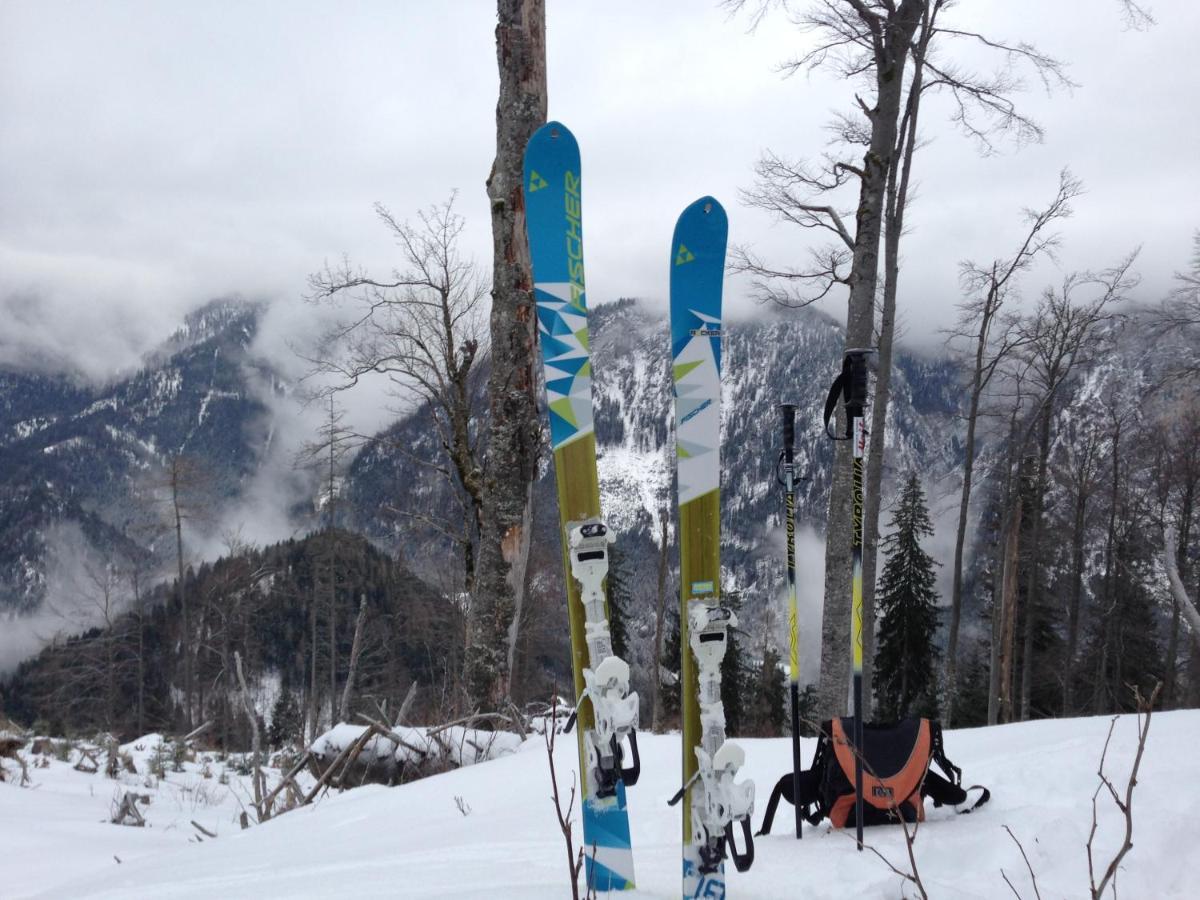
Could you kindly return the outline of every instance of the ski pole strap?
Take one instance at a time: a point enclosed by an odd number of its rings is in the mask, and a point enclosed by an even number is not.
[[[840,395],[844,393],[847,377],[848,362],[844,362],[842,373],[836,378],[831,386],[824,408],[824,426],[827,436],[834,440],[847,440],[851,438],[849,418],[846,425],[847,434],[839,439],[830,429],[830,423]]]
[[[686,792],[696,780],[700,778],[700,771],[698,770],[679,790],[668,802],[668,806],[674,806],[683,798]]]
[[[963,815],[968,814],[988,802],[990,798],[990,791],[985,787],[981,785],[973,785],[965,790],[969,791],[978,789],[982,791],[980,798],[968,808],[963,810],[959,810],[958,814]]]

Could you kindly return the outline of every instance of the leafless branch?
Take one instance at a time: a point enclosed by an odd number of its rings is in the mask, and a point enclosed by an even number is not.
[[[1092,799],[1092,823],[1087,843],[1089,879],[1092,900],[1100,900],[1109,883],[1113,881],[1115,897],[1115,879],[1120,863],[1133,846],[1132,839],[1133,829],[1132,806],[1133,794],[1148,735],[1153,708],[1163,685],[1159,680],[1148,698],[1144,698],[1137,687],[1133,688],[1137,706],[1137,718],[1138,740],[1134,761],[1122,797],[1104,771],[1104,764],[1108,748],[1117,719],[1113,718],[1105,743],[1097,773],[1099,782]],[[1124,818],[1125,829],[1123,843],[1105,869],[1098,885],[1095,879],[1093,844],[1098,827],[1097,798],[1105,788]]]
[[[573,772],[569,799],[565,812],[562,806],[554,758],[557,712],[557,696],[552,700],[550,725],[545,730],[543,735],[547,753],[552,789],[552,798],[558,823],[564,838],[570,876],[573,900],[579,900],[579,876],[584,862],[583,847],[576,854],[572,835],[573,823],[571,818],[576,795],[576,780]]]
[[[1023,847],[1020,841],[1006,823],[1003,827],[1010,837],[1017,846],[1022,856],[1030,876],[1034,894],[1037,900],[1041,900],[1041,896],[1037,884],[1036,875]],[[1001,869],[1003,878],[1016,895],[1020,898],[1020,894],[1012,884],[1005,873]]]

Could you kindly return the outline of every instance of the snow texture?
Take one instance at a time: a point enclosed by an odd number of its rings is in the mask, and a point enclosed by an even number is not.
[[[544,746],[537,736],[506,757],[389,789],[373,785],[334,796],[245,831],[237,830],[239,781],[224,796],[194,771],[167,777],[147,810],[148,828],[108,825],[114,783],[100,775],[81,775],[62,762],[32,771],[35,789],[0,783],[0,893],[6,898],[343,898],[507,898],[531,900],[567,897],[563,843],[552,811]],[[1110,719],[1094,718],[1035,722],[946,733],[946,752],[964,771],[964,783],[989,785],[993,801],[967,817],[932,807],[916,838],[916,858],[930,898],[1012,898],[1003,871],[1025,898],[1034,894],[1018,848],[1003,831],[1006,824],[1022,842],[1046,899],[1088,895],[1086,850],[1097,765]],[[1134,800],[1134,845],[1118,876],[1121,897],[1190,898],[1200,851],[1189,838],[1200,758],[1189,750],[1200,740],[1200,710],[1155,714]],[[791,807],[782,806],[771,837],[759,838],[753,869],[729,875],[729,895],[740,900],[771,900],[788,897],[887,900],[916,894],[870,852],[856,853],[851,834],[810,827],[799,843],[789,831]],[[679,897],[679,812],[665,803],[678,786],[679,737],[642,735],[643,778],[629,793],[639,890],[624,895],[630,899]],[[787,740],[745,740],[748,773],[759,785],[757,825],[771,785],[791,763]],[[1136,722],[1129,715],[1118,720],[1106,762],[1107,774],[1123,790],[1136,746]],[[1123,834],[1122,816],[1101,796],[1097,856],[1106,865]],[[867,842],[904,869],[904,843],[898,827],[868,828]],[[565,793],[577,762],[575,740],[559,739],[556,758]],[[220,835],[196,844],[190,818]],[[811,759],[814,741],[804,741],[804,759]],[[149,751],[137,758],[141,772]]]

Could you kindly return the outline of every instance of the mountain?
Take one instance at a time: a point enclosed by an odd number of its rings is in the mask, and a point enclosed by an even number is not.
[[[205,494],[217,506],[233,498],[262,460],[271,426],[256,385],[272,384],[270,373],[256,367],[248,352],[257,327],[259,307],[237,301],[215,301],[189,315],[182,328],[149,357],[141,370],[101,386],[79,384],[66,377],[15,371],[0,372],[0,611],[31,612],[44,602],[55,542],[62,534],[76,534],[102,554],[147,552],[154,543],[155,530],[140,527],[156,516],[155,503],[147,495],[163,484],[165,466],[172,456],[182,453],[205,475]]]
[[[819,421],[829,386],[840,367],[843,330],[829,317],[810,309],[785,312],[769,310],[727,323],[723,357],[722,440],[723,563],[726,590],[742,591],[748,629],[757,641],[769,621],[765,611],[783,588],[781,489],[775,479],[780,445],[778,405],[785,399],[797,404],[797,461],[806,480],[798,488],[797,521],[824,531],[833,447]],[[593,388],[602,505],[631,579],[634,664],[647,668],[653,628],[660,516],[667,514],[673,567],[675,509],[672,387],[670,377],[669,325],[665,316],[640,301],[626,299],[592,307],[589,324],[594,373]],[[358,527],[401,549],[414,569],[433,583],[462,581],[451,546],[439,530],[394,511],[416,509],[430,515],[440,510],[456,510],[447,526],[461,527],[453,487],[424,474],[411,457],[436,458],[436,437],[423,410],[393,427],[358,457],[350,471],[347,488]],[[929,479],[939,479],[960,464],[961,450],[955,420],[959,372],[951,360],[927,358],[902,351],[897,356],[889,430],[891,454],[886,486],[913,468]],[[554,478],[547,445],[535,494],[535,536],[530,567],[535,605],[549,604],[548,620],[565,622]]]

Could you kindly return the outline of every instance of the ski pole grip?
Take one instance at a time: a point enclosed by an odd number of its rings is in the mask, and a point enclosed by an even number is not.
[[[784,445],[785,451],[790,451],[794,448],[795,438],[795,422],[796,404],[785,403],[780,406],[782,416]]]

